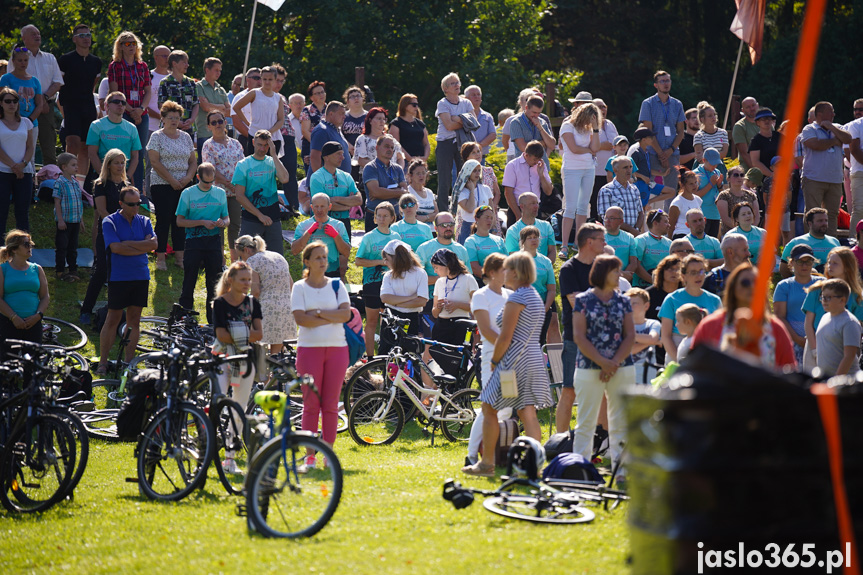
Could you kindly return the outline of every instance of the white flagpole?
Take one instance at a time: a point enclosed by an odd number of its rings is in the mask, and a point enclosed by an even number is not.
[[[243,68],[241,72],[244,76],[248,68],[249,55],[256,15],[256,12],[258,1],[254,0],[253,6],[253,10],[252,15],[245,56]],[[739,54],[738,56],[738,64],[739,62]]]
[[[735,86],[744,43],[743,39],[741,39],[737,57],[733,76],[724,119],[723,129],[727,129],[728,117],[730,113],[731,103]]]

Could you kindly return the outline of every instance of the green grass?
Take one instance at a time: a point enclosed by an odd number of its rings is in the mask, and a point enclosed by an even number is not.
[[[153,503],[140,496],[136,485],[124,480],[136,475],[133,445],[91,441],[89,464],[73,499],[37,516],[17,516],[0,513],[0,564],[4,573],[118,573],[156,572],[197,573],[280,572],[303,573],[509,573],[626,573],[629,545],[624,508],[608,514],[598,508],[595,522],[570,527],[537,525],[498,517],[482,509],[480,497],[470,508],[458,511],[441,498],[442,483],[452,476],[470,486],[494,489],[498,481],[463,477],[459,470],[465,456],[465,445],[452,445],[438,435],[434,448],[412,421],[394,445],[360,449],[346,434],[339,437],[335,448],[345,470],[343,498],[332,521],[315,537],[299,541],[270,540],[248,534],[245,519],[236,516],[235,507],[242,499],[226,495],[211,467],[206,487],[180,503]],[[151,298],[145,314],[166,315],[179,296],[183,273],[174,265],[167,271],[155,271],[151,263]],[[53,270],[46,270],[52,298],[49,315],[77,322],[79,301],[84,297],[86,281],[74,284],[55,281]],[[37,204],[31,214],[33,234],[40,247],[53,246],[53,220],[50,206]],[[287,253],[294,279],[300,278],[301,261]],[[204,291],[202,278],[196,292],[196,309],[204,311]],[[360,269],[350,266],[348,281],[361,282]],[[93,333],[84,355],[92,356],[98,339]],[[81,247],[91,247],[90,236],[82,233]],[[548,412],[542,411],[543,431],[548,432]],[[293,228],[296,222],[285,222],[284,228]]]

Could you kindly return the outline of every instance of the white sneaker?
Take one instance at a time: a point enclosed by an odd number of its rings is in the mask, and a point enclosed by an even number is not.
[[[226,458],[222,464],[222,468],[225,473],[232,474],[240,474],[242,473],[236,463],[234,459],[230,458]]]

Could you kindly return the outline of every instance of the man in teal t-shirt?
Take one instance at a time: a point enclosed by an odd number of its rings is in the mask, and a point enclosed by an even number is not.
[[[298,256],[310,241],[320,241],[327,245],[328,251],[328,267],[326,273],[327,277],[340,278],[345,281],[344,274],[347,267],[347,259],[350,253],[350,238],[342,222],[329,216],[330,201],[328,196],[324,193],[317,193],[311,200],[312,217],[300,223],[294,233],[294,239],[291,245],[291,253]]]
[[[348,228],[350,227],[349,212],[352,207],[361,205],[362,197],[351,175],[339,168],[344,158],[344,152],[340,143],[332,141],[324,144],[321,150],[323,162],[322,167],[313,173],[309,180],[310,195],[325,193],[331,200],[330,216],[339,220]]]
[[[181,193],[176,211],[177,226],[186,228],[183,287],[178,303],[186,309],[194,309],[194,292],[201,264],[205,270],[207,298],[206,308],[208,321],[212,323],[212,312],[210,304],[214,297],[216,284],[221,276],[223,264],[223,242],[221,233],[230,223],[225,190],[214,185],[216,171],[211,163],[203,163],[197,168],[198,184],[185,189]]]
[[[719,240],[705,233],[706,221],[703,212],[699,209],[695,208],[689,210],[685,215],[687,227],[691,230],[686,237],[690,242],[694,250],[706,259],[711,269],[724,264],[724,257],[721,249]]]
[[[638,262],[636,246],[636,239],[632,234],[620,228],[624,220],[624,212],[622,208],[617,206],[611,206],[606,211],[604,216],[606,244],[614,249],[615,255],[622,263],[622,275],[631,283],[638,266]]]
[[[416,252],[428,275],[429,289],[429,300],[433,301],[434,285],[438,278],[431,263],[431,256],[440,249],[446,249],[454,252],[464,264],[467,269],[471,269],[467,250],[460,244],[454,241],[454,227],[455,223],[452,215],[448,212],[439,212],[434,221],[437,238],[426,242],[419,246]]]
[[[126,103],[126,99],[122,92],[112,92],[106,99],[105,107],[107,115],[91,124],[87,136],[88,156],[91,165],[97,173],[101,173],[102,160],[108,151],[115,148],[121,150],[127,158],[127,176],[129,181],[133,181],[133,175],[138,164],[141,147],[141,142],[136,128],[131,122],[124,120],[122,116]]]
[[[782,252],[780,270],[783,277],[790,277],[791,273],[788,263],[791,251],[795,246],[802,243],[810,246],[817,261],[816,270],[823,274],[828,254],[833,249],[840,246],[838,239],[834,237],[826,235],[828,228],[828,217],[826,209],[816,206],[805,213],[805,221],[809,228],[809,233],[793,238],[785,247]]]
[[[636,237],[636,256],[639,262],[633,284],[638,287],[646,287],[652,285],[652,273],[662,259],[670,254],[671,241],[666,235],[669,225],[669,216],[661,210],[656,209],[648,212],[646,220],[649,231]]]

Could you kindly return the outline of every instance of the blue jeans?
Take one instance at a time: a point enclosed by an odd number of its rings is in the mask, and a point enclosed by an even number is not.
[[[29,211],[33,193],[33,174],[25,173],[23,178],[19,179],[12,173],[0,172],[0,227],[5,235],[9,209],[10,205],[14,205],[16,228],[25,231],[29,231]]]
[[[563,362],[563,387],[569,388],[573,388],[574,384],[574,375],[576,367],[578,348],[574,341],[570,340],[565,340],[563,354],[562,358]]]

